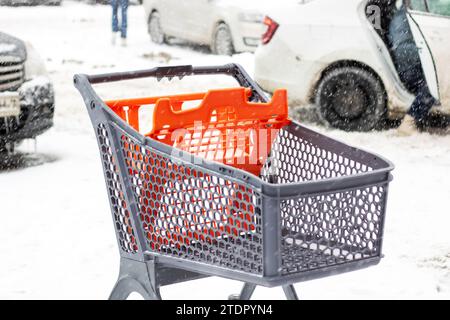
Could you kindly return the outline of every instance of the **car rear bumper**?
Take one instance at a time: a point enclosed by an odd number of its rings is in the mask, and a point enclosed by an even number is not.
[[[234,36],[234,46],[236,52],[255,52],[261,42],[262,35],[264,32],[264,26],[262,23],[252,22],[237,22],[236,26],[232,32]]]
[[[47,78],[43,77],[24,82],[21,87],[17,90],[20,96],[21,112],[18,117],[14,117],[0,118],[0,139],[3,142],[19,142],[25,139],[34,138],[47,130],[53,126],[54,108],[54,91],[53,86]]]

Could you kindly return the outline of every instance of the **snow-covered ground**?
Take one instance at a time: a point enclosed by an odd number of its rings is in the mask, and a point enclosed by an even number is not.
[[[119,257],[103,180],[96,142],[82,100],[72,84],[73,74],[139,69],[165,64],[221,64],[233,61],[240,62],[252,73],[252,54],[241,54],[231,58],[209,55],[205,49],[194,51],[187,46],[156,46],[149,41],[142,6],[132,6],[129,10],[129,39],[127,48],[111,46],[110,19],[110,8],[106,6],[89,6],[81,3],[64,1],[62,7],[0,7],[0,30],[30,41],[45,60],[56,89],[56,107],[55,128],[38,139],[37,154],[30,154],[32,143],[24,143],[12,170],[0,172],[0,299],[70,299],[102,299],[107,297],[118,273]],[[295,285],[302,299],[431,298],[450,298],[450,136],[438,136],[425,133],[406,138],[396,137],[392,131],[367,133],[347,133],[317,128],[325,133],[354,145],[375,151],[392,160],[397,165],[389,196],[384,249],[385,257],[379,266],[365,270]],[[160,94],[164,92],[186,92],[231,84],[227,79],[206,77],[169,84],[143,81],[97,87],[104,98],[127,97]],[[217,278],[209,278],[162,288],[163,297],[170,299],[221,299],[240,290],[241,283]],[[253,297],[263,299],[284,299],[282,289],[258,288]]]

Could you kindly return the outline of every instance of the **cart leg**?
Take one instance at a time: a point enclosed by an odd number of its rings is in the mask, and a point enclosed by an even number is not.
[[[118,280],[111,293],[108,300],[126,300],[130,294],[134,292],[138,293],[146,300],[158,300],[161,298],[155,293],[151,289],[147,288],[137,280],[130,277],[126,277]]]
[[[160,300],[161,298],[159,290],[159,286],[156,282],[154,273],[156,268],[154,267],[155,263],[153,262],[144,262],[136,261],[124,258],[121,259],[119,278],[116,283],[109,297],[110,300],[125,300],[133,292],[139,293],[145,300]]]
[[[292,284],[290,285],[286,285],[282,286],[282,287],[287,299],[290,300],[299,300],[297,294],[293,285]]]
[[[256,285],[248,283],[245,283],[239,295],[231,295],[229,296],[229,300],[250,300],[251,297],[254,292]]]

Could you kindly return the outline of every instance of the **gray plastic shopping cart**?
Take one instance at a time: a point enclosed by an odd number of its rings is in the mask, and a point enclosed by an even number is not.
[[[347,145],[306,128],[287,118],[285,93],[279,90],[269,102],[261,90],[238,64],[213,67],[161,67],[148,70],[90,76],[76,74],[74,81],[86,104],[98,141],[111,210],[121,256],[119,278],[111,294],[110,299],[126,299],[131,292],[137,292],[147,299],[160,299],[159,287],[213,275],[245,282],[241,295],[231,296],[235,299],[249,299],[257,285],[269,287],[282,286],[288,299],[297,299],[294,283],[328,276],[376,265],[382,257],[382,241],[388,190],[393,165],[381,157]],[[102,101],[93,89],[93,84],[149,77],[170,79],[213,74],[229,75],[236,79],[241,87],[224,90],[212,90],[207,93],[109,101]],[[217,154],[222,153],[222,160],[230,144],[214,143],[214,132],[226,136],[230,127],[258,132],[265,129],[276,135],[263,141],[269,144],[263,154],[257,155],[253,164],[246,163],[255,147],[250,145],[249,139],[242,138],[245,157],[242,162],[236,161],[236,149],[232,161],[218,161]],[[139,108],[155,108],[153,132],[146,134],[139,131]],[[184,144],[171,143],[177,125],[183,129]],[[183,102],[199,100],[202,107],[183,111]],[[191,121],[201,118],[208,121],[196,129]],[[231,144],[235,148],[241,138],[235,138]],[[273,135],[265,131],[264,138]]]

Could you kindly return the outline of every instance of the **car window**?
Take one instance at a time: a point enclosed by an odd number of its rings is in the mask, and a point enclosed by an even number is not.
[[[441,15],[448,16],[450,17],[450,0],[427,0],[428,4],[429,12],[432,13]]]
[[[411,4],[410,5],[412,10],[424,12],[427,12],[426,3],[425,5],[425,0],[411,0]]]

